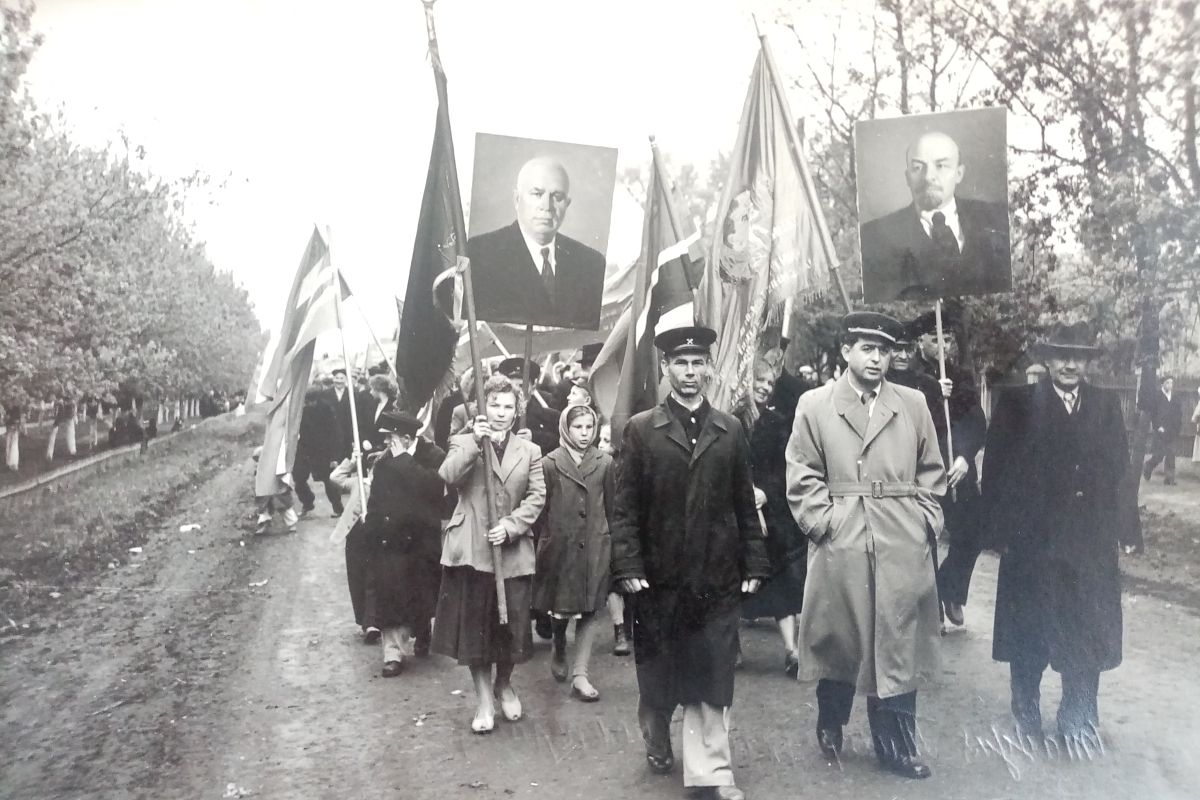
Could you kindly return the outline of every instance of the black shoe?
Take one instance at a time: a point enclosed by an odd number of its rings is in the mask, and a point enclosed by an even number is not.
[[[963,626],[965,621],[962,605],[954,602],[946,602],[944,605],[944,612],[947,620],[956,626]]]
[[[668,774],[673,770],[674,764],[673,755],[669,752],[664,756],[658,756],[648,753],[646,755],[647,764],[652,772],[659,775],[664,775]]]
[[[414,656],[422,658],[427,657],[430,653],[430,641],[426,639],[417,639],[414,643]]]
[[[614,626],[614,643],[612,653],[615,656],[628,656],[631,652],[631,645],[624,624],[619,624]]]
[[[823,755],[829,760],[837,760],[843,747],[843,733],[840,726],[837,728],[818,728],[817,733],[818,745]]]
[[[381,637],[381,632],[379,628],[375,627],[367,627],[364,632],[364,643],[369,644],[373,644],[379,641]]]
[[[388,678],[397,676],[402,672],[403,666],[402,662],[398,661],[389,661],[384,664],[381,673],[381,677]]]
[[[915,756],[906,754],[882,760],[880,765],[888,771],[903,777],[911,779],[924,779],[931,776],[931,769],[922,761]]]
[[[537,616],[535,620],[535,633],[542,639],[547,640],[552,638],[553,634],[552,621],[549,616]]]
[[[315,506],[311,505],[303,505],[300,512],[302,515],[307,514],[315,510]]]

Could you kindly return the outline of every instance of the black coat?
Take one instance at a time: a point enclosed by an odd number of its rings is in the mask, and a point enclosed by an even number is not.
[[[373,469],[365,523],[360,523],[364,546],[371,556],[367,566],[368,600],[364,625],[377,627],[424,624],[432,617],[439,587],[441,542],[441,519],[445,487],[437,471],[446,455],[443,450],[423,439],[419,439],[415,454],[381,455]]]
[[[483,321],[542,325],[592,330],[598,329],[606,265],[604,256],[595,249],[559,233],[555,238],[555,297],[549,297],[542,283],[540,262],[535,264],[517,223],[470,238],[467,243],[467,254],[471,260],[473,285],[478,318]]]
[[[341,456],[341,446],[334,411],[322,397],[306,401],[301,418],[296,453],[296,463],[307,464],[314,475],[321,479],[329,473],[331,462],[339,461]]]
[[[898,299],[912,300],[1006,291],[1011,289],[1009,222],[1005,204],[956,197],[959,221],[964,240],[961,254],[949,261],[937,257],[932,240],[924,230],[915,207],[910,205],[863,225],[861,236],[864,292],[867,302],[885,302]]]
[[[947,361],[945,372],[954,385],[948,402],[954,457],[963,457],[968,465],[968,472],[952,493],[949,489],[940,499],[945,516],[946,529],[952,540],[964,543],[973,542],[980,546],[989,545],[979,527],[979,479],[976,462],[979,451],[984,447],[987,431],[987,421],[981,405],[981,399],[973,377],[970,373]],[[938,437],[940,454],[948,470],[955,460],[949,456],[945,408],[942,402],[941,387],[937,380],[939,369],[937,363],[929,364],[918,357],[917,361],[920,371],[916,375],[919,387],[932,403],[931,411]]]
[[[614,579],[645,578],[651,587],[632,596],[635,650],[641,698],[652,706],[666,708],[703,701],[716,706],[732,705],[741,581],[769,577],[770,567],[754,503],[748,443],[736,418],[712,408],[693,448],[688,448],[683,427],[664,404],[633,416],[626,425],[619,463],[612,532],[612,565]]]
[[[787,497],[786,464],[786,448],[793,420],[768,406],[760,410],[759,417],[752,430],[749,443],[754,484],[765,493],[766,501],[762,510],[767,529],[766,548],[773,574],[779,574],[792,562],[804,557],[807,550],[807,541],[791,512]]]
[[[1160,389],[1156,392],[1154,400],[1150,407],[1150,413],[1153,431],[1158,434],[1159,428],[1163,428],[1162,436],[1173,444],[1172,439],[1179,436],[1182,426],[1183,411],[1178,393],[1173,393],[1170,401]]]
[[[998,584],[992,656],[1002,662],[1037,656],[1041,647],[1056,671],[1114,669],[1122,657],[1122,617],[1118,560],[1120,505],[1118,488],[1128,461],[1126,435],[1118,397],[1082,383],[1076,412],[1070,415],[1048,381],[1009,390],[998,397],[987,438],[983,476],[984,521],[992,528],[991,537],[1003,547]]]

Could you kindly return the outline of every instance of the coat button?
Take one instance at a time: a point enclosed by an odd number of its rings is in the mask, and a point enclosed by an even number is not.
[[[1080,491],[1076,491],[1075,495],[1078,499],[1084,497],[1084,492]]]
[[[582,518],[586,518],[587,514],[586,510],[580,510],[578,515]]]
[[[581,540],[578,544],[578,547],[581,549],[585,548],[585,542]]]

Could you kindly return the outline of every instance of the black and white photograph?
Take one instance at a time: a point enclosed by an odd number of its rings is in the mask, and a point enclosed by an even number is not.
[[[471,262],[478,319],[491,322],[596,330],[599,325],[604,285],[607,243],[617,154],[614,149],[558,142],[532,140],[481,133],[476,135],[468,251]]]
[[[854,129],[864,298],[867,302],[931,299],[1011,291],[1012,287],[1007,192],[1006,108],[990,108],[859,121]]]
[[[1194,800],[1200,792],[1200,160],[1197,2],[678,0],[205,0],[0,0],[0,800]]]

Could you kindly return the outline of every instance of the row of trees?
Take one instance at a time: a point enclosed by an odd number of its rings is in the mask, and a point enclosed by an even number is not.
[[[197,394],[212,387],[245,387],[264,340],[247,294],[227,274],[217,273],[182,218],[184,196],[205,183],[199,175],[173,183],[154,177],[146,167],[145,152],[127,142],[101,149],[79,146],[64,131],[62,120],[38,111],[23,84],[23,75],[41,40],[31,32],[32,4],[3,5],[3,27],[0,31],[0,403],[12,410],[54,395],[115,392],[119,385],[136,385],[139,392],[173,396]]]

